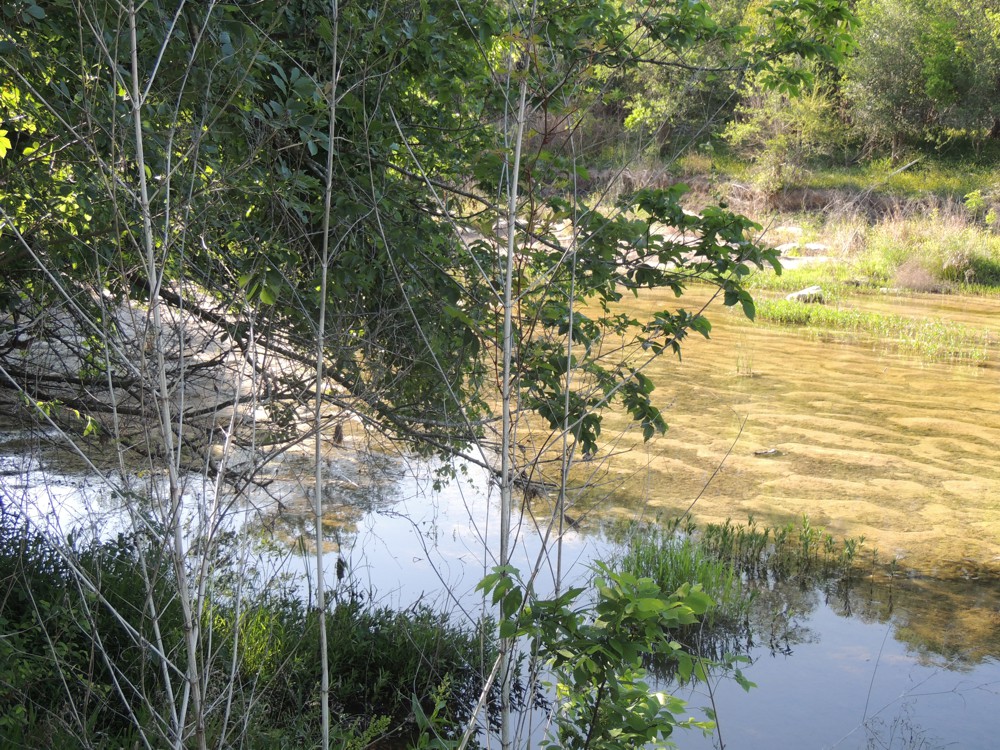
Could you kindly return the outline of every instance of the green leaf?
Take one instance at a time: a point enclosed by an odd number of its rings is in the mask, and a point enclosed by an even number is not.
[[[503,599],[501,605],[501,614],[503,618],[511,618],[516,614],[523,600],[522,594],[520,588],[513,588]]]
[[[691,328],[705,337],[707,339],[711,337],[709,336],[712,326],[710,321],[702,315],[696,315],[691,319],[690,324]]]
[[[509,620],[502,620],[499,625],[499,636],[504,639],[514,638],[517,634],[518,630],[518,626],[516,622]]]

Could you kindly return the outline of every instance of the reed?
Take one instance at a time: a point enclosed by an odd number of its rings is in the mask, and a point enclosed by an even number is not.
[[[988,359],[990,348],[995,342],[988,332],[940,319],[920,319],[835,306],[804,304],[795,301],[762,299],[757,302],[757,320],[779,325],[800,326],[831,332],[839,332],[871,338],[888,350],[917,355],[934,360],[946,360],[982,364]]]

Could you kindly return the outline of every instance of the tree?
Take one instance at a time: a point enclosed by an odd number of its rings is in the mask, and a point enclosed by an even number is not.
[[[841,0],[775,1],[764,6],[762,28],[728,30],[713,21],[707,5],[610,2],[458,3],[424,0],[363,7],[307,0],[239,4],[25,1],[6,7],[0,50],[5,150],[0,167],[5,338],[0,343],[0,376],[14,399],[102,469],[95,444],[103,436],[120,477],[136,476],[135,455],[152,478],[139,495],[107,474],[134,524],[169,563],[184,633],[181,644],[162,641],[156,597],[147,595],[141,616],[153,623],[154,640],[130,631],[152,655],[158,687],[136,697],[135,728],[145,746],[224,746],[233,728],[233,690],[210,626],[225,525],[237,500],[261,484],[257,471],[297,445],[313,448],[317,572],[321,588],[332,579],[322,556],[323,457],[337,446],[335,427],[352,417],[427,451],[460,456],[493,470],[502,499],[499,579],[508,590],[514,492],[539,486],[556,488],[550,533],[558,543],[573,496],[572,463],[601,449],[602,411],[613,405],[629,412],[647,440],[667,428],[642,369],[651,358],[678,351],[688,333],[710,334],[704,311],[670,307],[639,321],[616,308],[623,294],[664,287],[679,295],[694,281],[713,283],[724,303],[755,313],[744,282],[751,269],[777,261],[747,239],[753,223],[718,206],[693,216],[682,209],[685,188],[638,189],[613,206],[585,196],[577,186],[589,177],[577,131],[605,90],[604,70],[628,72],[650,59],[676,66],[699,44],[737,44],[739,64],[766,85],[794,89],[804,78],[799,58],[842,55],[853,19]],[[504,628],[500,655],[486,682],[500,681],[508,718],[516,629]],[[68,544],[59,548],[78,585],[127,622]],[[188,516],[184,492],[195,481],[212,489]],[[514,617],[538,595],[526,591],[506,615]],[[554,588],[559,594],[563,572],[557,543]],[[507,720],[501,742],[516,742]],[[319,703],[328,708],[325,679]]]
[[[848,128],[841,115],[843,110],[839,105],[839,92],[826,75],[812,73],[812,82],[795,95],[748,83],[734,117],[722,134],[744,156],[753,155],[755,177],[758,187],[766,194],[772,194],[796,181],[811,159],[821,156],[831,157],[846,144]]]
[[[963,3],[916,0],[880,0],[859,3],[858,15],[862,22],[857,51],[845,64],[846,90],[857,126],[875,144],[889,144],[894,159],[906,139],[919,139],[940,136],[948,130],[966,131],[977,139],[990,130],[996,117],[998,42],[995,26],[984,22],[982,12],[973,12]],[[986,8],[986,19],[995,18],[996,8]]]

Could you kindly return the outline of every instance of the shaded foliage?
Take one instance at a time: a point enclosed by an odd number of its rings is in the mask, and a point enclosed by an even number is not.
[[[0,640],[0,741],[9,746],[55,746],[82,743],[99,747],[131,746],[137,727],[150,731],[157,718],[143,707],[169,699],[161,690],[159,644],[171,653],[182,646],[184,634],[174,584],[150,542],[124,536],[105,542],[72,541],[65,550],[13,513],[4,512],[0,534],[0,578],[5,582],[0,618],[6,636]],[[335,723],[344,737],[350,737],[379,718],[379,734],[404,739],[417,730],[410,718],[414,699],[430,714],[439,701],[439,729],[463,726],[483,684],[477,660],[490,657],[494,647],[485,632],[452,624],[446,616],[420,605],[404,610],[368,605],[353,597],[333,603],[327,620],[333,687],[330,702]],[[202,622],[217,657],[213,673],[204,677],[207,685],[236,684],[232,699],[245,747],[266,747],[316,734],[319,720],[318,693],[319,678],[317,614],[280,588],[253,593],[237,606],[221,593],[207,608]],[[224,745],[233,728],[215,724],[207,729],[213,742]]]

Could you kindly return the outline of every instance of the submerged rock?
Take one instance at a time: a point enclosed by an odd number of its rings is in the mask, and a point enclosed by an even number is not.
[[[760,449],[754,451],[754,455],[758,457],[772,457],[777,456],[782,454],[778,449],[774,448],[768,448],[766,449]]]

